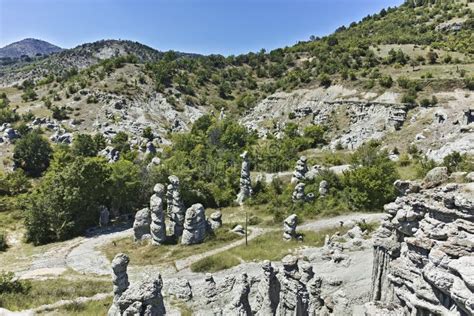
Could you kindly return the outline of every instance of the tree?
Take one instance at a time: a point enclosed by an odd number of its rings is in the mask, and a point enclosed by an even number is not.
[[[107,143],[107,139],[105,137],[102,133],[96,133],[93,138],[95,146],[98,152],[106,148]]]
[[[87,134],[77,134],[74,138],[72,145],[72,150],[73,154],[77,155],[77,156],[92,157],[96,156],[98,152],[96,144],[91,136]]]
[[[109,192],[111,208],[123,214],[132,212],[138,204],[140,195],[140,183],[139,168],[131,162],[120,158],[120,160],[111,165],[111,170]]]
[[[319,144],[324,144],[325,142],[324,135],[325,131],[323,127],[319,125],[309,125],[304,128],[304,137],[308,139],[308,141],[311,147],[313,147]]]
[[[27,199],[25,226],[27,230],[27,240],[36,244],[40,244],[67,239],[82,233],[88,228],[96,225],[99,214],[99,207],[107,200],[108,184],[110,169],[105,160],[96,157],[92,158],[76,157],[72,162],[67,164],[62,168],[53,168],[47,172],[43,180],[34,192]]]
[[[48,168],[52,152],[52,149],[48,141],[41,136],[37,131],[31,131],[16,142],[14,150],[13,158],[15,165],[21,168],[29,175],[37,177]]]
[[[218,87],[219,95],[221,98],[225,99],[229,97],[232,92],[231,86],[230,85],[227,81],[223,81]]]
[[[119,152],[124,153],[130,151],[130,145],[128,142],[128,136],[125,132],[121,131],[116,134],[116,135],[112,140],[112,144],[116,150],[117,149]]]
[[[152,132],[151,126],[150,128],[149,126],[145,128],[142,133],[142,137],[143,137],[149,140],[149,141],[153,141],[154,137],[153,130]]]

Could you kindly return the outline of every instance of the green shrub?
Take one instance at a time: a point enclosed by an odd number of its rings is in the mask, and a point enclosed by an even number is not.
[[[5,251],[8,247],[6,240],[6,236],[5,233],[0,231],[0,251]],[[1,281],[1,276],[0,279]],[[1,289],[0,291],[1,294]],[[0,287],[1,288],[1,284]]]
[[[393,81],[392,77],[388,75],[383,75],[379,80],[380,87],[381,86],[385,88],[389,88],[392,87],[393,83]]]
[[[41,136],[38,131],[32,131],[17,141],[14,148],[13,159],[16,165],[24,170],[28,174],[32,176],[38,176],[47,169],[52,153],[52,149],[48,141]]]

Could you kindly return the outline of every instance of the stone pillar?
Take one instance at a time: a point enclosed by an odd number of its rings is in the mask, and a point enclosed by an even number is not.
[[[319,184],[319,193],[320,197],[322,197],[326,196],[329,192],[329,184],[326,180],[322,180]]]
[[[180,192],[180,185],[178,177],[173,175],[168,178],[170,185],[168,185],[167,197],[168,201],[168,213],[170,217],[171,222],[170,227],[171,232],[176,239],[182,236],[185,216],[185,209],[181,199]]]
[[[134,238],[135,241],[138,241],[150,238],[150,229],[151,219],[150,210],[149,208],[145,208],[140,210],[135,214],[135,219],[133,224]]]
[[[236,202],[240,204],[241,204],[248,198],[252,195],[252,191],[250,173],[250,165],[247,151],[244,152],[244,153],[239,156],[243,158],[241,169],[240,186],[240,190],[237,196]]]
[[[163,204],[164,186],[161,184],[156,184],[154,187],[154,194],[151,196],[150,201],[151,218],[150,231],[152,238],[152,244],[158,245],[163,244],[166,240],[166,229],[165,216],[163,208]]]
[[[107,227],[110,221],[110,213],[107,207],[103,206],[100,207],[99,226],[102,227]]]
[[[304,180],[307,172],[308,172],[307,162],[307,158],[305,156],[301,156],[297,162],[293,174],[291,181],[292,184],[298,183]]]
[[[291,239],[296,238],[297,214],[292,214],[284,220],[283,227],[283,239],[286,241],[290,241]]]
[[[122,253],[118,253],[112,261],[113,279],[113,283],[114,301],[116,301],[120,296],[129,286],[128,276],[127,272],[127,268],[130,260],[128,256]]]
[[[291,255],[287,255],[282,260],[283,267],[282,274],[280,278],[281,288],[279,305],[277,311],[277,315],[307,315],[309,296],[305,284],[301,282],[301,275],[298,269],[298,259]]]
[[[203,205],[198,203],[193,205],[187,209],[185,217],[183,235],[182,233],[181,243],[184,245],[188,245],[201,243],[204,239],[206,235],[207,225],[205,215],[205,211]]]

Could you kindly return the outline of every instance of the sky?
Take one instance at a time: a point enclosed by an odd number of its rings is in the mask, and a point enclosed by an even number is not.
[[[404,0],[0,0],[0,47],[25,38],[37,38],[65,48],[71,48],[83,43],[96,41],[102,39],[125,39],[137,41],[163,51],[172,50],[192,53],[229,55],[258,51],[263,48],[269,50],[292,45],[301,40],[307,40],[311,35],[320,36],[329,34],[342,25],[347,25],[354,21],[358,21],[369,14],[378,13],[382,8],[399,6]]]

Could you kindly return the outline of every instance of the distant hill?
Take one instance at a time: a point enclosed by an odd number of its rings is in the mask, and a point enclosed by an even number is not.
[[[39,55],[50,55],[50,54],[62,51],[62,48],[52,44],[45,41],[40,40],[31,38],[27,38],[17,42],[12,43],[0,49],[0,58],[7,58],[5,57],[14,58],[19,58],[25,55],[31,57]]]

